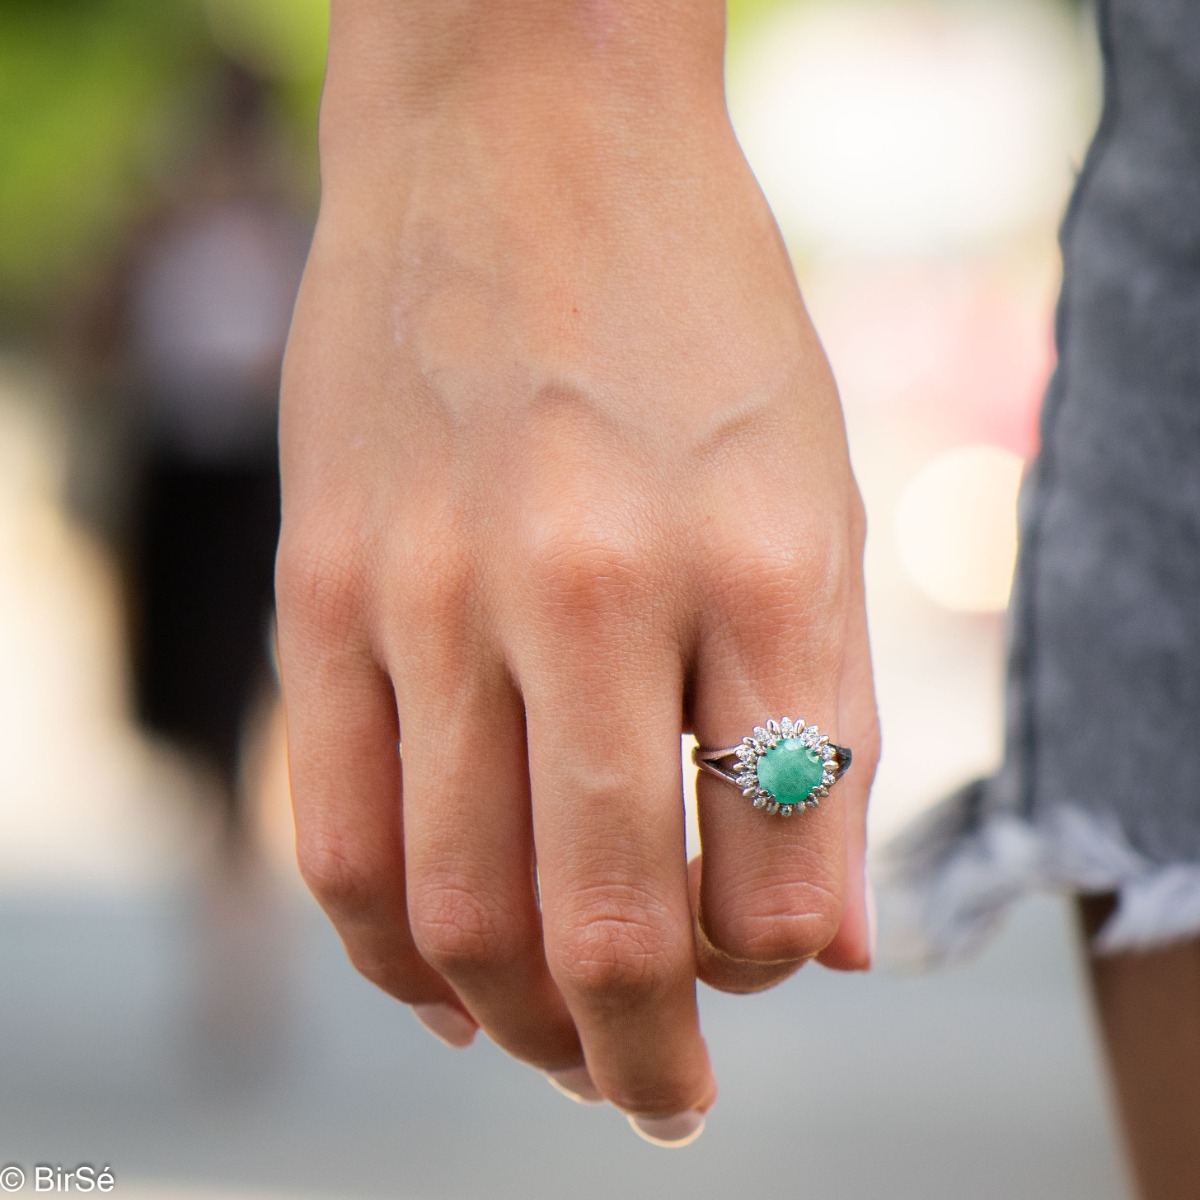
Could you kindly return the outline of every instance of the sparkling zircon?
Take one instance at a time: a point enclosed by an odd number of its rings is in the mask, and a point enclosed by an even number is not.
[[[768,750],[757,760],[757,776],[759,787],[782,805],[799,804],[809,797],[813,790],[822,784],[824,764],[821,757],[797,738],[786,738]]]

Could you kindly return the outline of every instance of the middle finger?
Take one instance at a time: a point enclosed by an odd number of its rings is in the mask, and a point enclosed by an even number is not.
[[[557,655],[524,686],[536,845],[547,958],[580,1032],[590,1073],[604,1096],[633,1117],[643,1133],[674,1143],[696,1134],[715,1095],[715,1085],[699,1027],[695,991],[695,952],[688,899],[680,754],[682,674],[676,647],[650,632],[591,627],[584,654]]]

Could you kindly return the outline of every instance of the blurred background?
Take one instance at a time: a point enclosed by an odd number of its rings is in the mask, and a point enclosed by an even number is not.
[[[405,1012],[356,977],[294,873],[281,728],[270,660],[270,574],[277,505],[273,425],[278,358],[316,204],[315,123],[327,15],[322,0],[3,0],[0,32],[0,1163],[111,1166],[119,1195],[159,1198],[664,1196],[1113,1200],[1124,1195],[1068,910],[1055,898],[1029,901],[976,961],[919,977],[887,963],[899,940],[883,893],[884,967],[862,979],[809,970],[764,997],[701,999],[723,1097],[697,1146],[674,1156],[640,1144],[614,1112],[575,1107],[486,1045],[458,1054],[436,1045]],[[999,754],[1003,619],[1015,548],[1015,498],[1051,363],[1057,222],[1097,116],[1099,85],[1089,12],[1071,0],[732,0],[728,94],[740,138],[778,217],[843,393],[854,460],[870,513],[869,597],[886,746],[871,818],[875,845]]]

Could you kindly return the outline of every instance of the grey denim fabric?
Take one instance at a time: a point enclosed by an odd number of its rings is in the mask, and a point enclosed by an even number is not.
[[[1097,9],[1106,77],[1103,114],[1061,230],[1064,278],[1057,317],[1058,366],[1042,409],[1040,451],[1021,493],[1019,560],[1011,609],[1006,751],[999,773],[964,788],[906,835],[892,853],[897,878],[915,894],[929,951],[949,954],[975,942],[1005,902],[1032,885],[1119,893],[1122,907],[1102,937],[1113,950],[1200,932],[1200,0],[1106,0]]]

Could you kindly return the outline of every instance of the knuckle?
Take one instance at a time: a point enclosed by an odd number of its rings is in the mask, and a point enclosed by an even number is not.
[[[679,974],[679,955],[662,930],[644,916],[609,911],[578,922],[558,942],[554,949],[555,977],[564,990],[601,1009],[623,1009],[632,1005],[652,1002],[667,991]]]
[[[429,986],[420,982],[417,962],[412,954],[405,954],[402,950],[390,948],[383,950],[373,945],[346,942],[345,947],[346,955],[353,968],[364,978],[399,1001],[408,1004],[421,1003],[429,999]]]
[[[860,491],[856,485],[851,488],[849,516],[849,524],[852,550],[860,557],[865,544],[868,531],[868,514]]]
[[[436,990],[431,990],[428,968],[422,963],[404,929],[402,899],[396,894],[394,876],[372,857],[323,830],[298,834],[297,846],[299,869],[305,883],[337,927],[349,962],[364,978],[403,1003],[419,1003],[430,999]]]
[[[327,553],[315,548],[296,551],[281,544],[276,563],[275,580],[276,600],[281,616],[288,620],[297,620],[311,629],[341,633],[356,623],[360,617],[364,598],[361,574],[354,560],[340,553]]]
[[[612,538],[606,541],[564,536],[549,544],[540,545],[532,556],[531,569],[539,596],[548,603],[571,608],[588,607],[595,601],[605,601],[613,595],[629,588],[636,579],[638,567],[634,550]]]
[[[509,921],[485,889],[474,889],[459,882],[423,880],[413,891],[409,913],[414,940],[423,957],[438,971],[448,976],[464,976],[504,968],[521,958],[527,949],[527,940],[516,923]]]
[[[811,682],[823,679],[840,668],[844,652],[850,580],[838,554],[811,550],[782,553],[743,550],[730,556],[716,582],[711,608],[715,621],[740,655],[753,662],[760,657],[762,645],[775,646],[781,655],[790,648],[800,655]]]
[[[378,906],[383,889],[377,870],[366,860],[352,851],[337,839],[323,834],[298,836],[297,855],[300,874],[306,885],[325,909],[347,919],[359,919],[373,912]]]
[[[628,596],[645,592],[653,574],[650,557],[632,533],[613,527],[598,529],[593,521],[590,528],[545,530],[529,545],[527,564],[528,578],[534,599],[540,610],[558,619],[569,618],[574,620],[619,612]]]
[[[840,627],[849,591],[849,580],[842,547],[830,544],[824,538],[815,538],[806,543],[766,548],[741,548],[729,554],[723,567],[723,592],[738,624],[755,628],[803,627],[812,633]]]
[[[855,769],[868,779],[873,780],[877,770],[882,751],[882,746],[880,729],[877,721],[874,721],[855,739],[856,743],[853,749]]]
[[[841,921],[842,901],[829,890],[811,883],[799,888],[780,889],[780,895],[747,894],[744,902],[721,910],[705,930],[709,939],[718,950],[736,959],[755,964],[797,963],[816,955],[834,939]]]
[[[419,539],[407,538],[397,556],[396,585],[398,605],[404,618],[416,628],[433,627],[462,616],[470,604],[474,589],[474,572],[464,541],[455,538]]]

